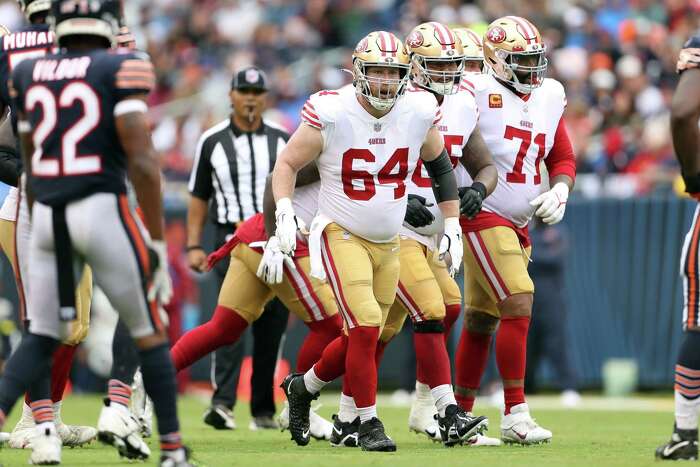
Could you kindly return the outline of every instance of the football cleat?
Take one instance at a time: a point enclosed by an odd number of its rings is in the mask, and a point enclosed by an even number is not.
[[[193,467],[195,464],[189,462],[190,458],[190,451],[188,447],[183,447],[174,451],[162,451],[161,454],[159,466],[162,467]]]
[[[128,408],[120,404],[111,404],[109,399],[105,399],[104,404],[98,422],[98,439],[103,443],[111,445],[116,448],[121,456],[130,459],[147,459],[150,455],[150,449],[139,436],[140,430],[140,426],[138,422],[129,411]]]
[[[258,417],[253,417],[249,424],[249,429],[252,431],[264,430],[269,429],[279,429],[279,424],[275,421],[273,417],[269,416],[260,416]]]
[[[204,423],[213,427],[218,430],[236,430],[236,424],[232,411],[225,406],[217,404],[217,405],[210,406],[204,414]]]
[[[433,441],[438,442],[442,440],[436,419],[437,412],[432,397],[426,398],[417,397],[412,404],[408,422],[409,424],[409,430],[426,436]]]
[[[30,443],[35,434],[35,423],[31,409],[25,402],[23,405],[22,414],[20,419],[10,434],[8,442],[8,447],[15,449],[26,449],[30,448]]]
[[[61,416],[61,407],[62,403],[60,401],[53,404],[54,418],[54,423],[58,434],[61,439],[63,447],[64,446],[73,448],[82,446],[90,443],[97,438],[97,431],[94,427],[74,425],[68,425],[63,422]]]
[[[292,438],[298,445],[303,446],[308,445],[310,438],[310,426],[309,415],[311,407],[311,401],[318,398],[319,393],[313,394],[306,389],[302,373],[291,373],[283,381],[281,386],[284,391],[288,401],[289,412],[289,419],[288,428]]]
[[[36,465],[58,465],[61,461],[61,440],[53,426],[36,426],[34,429],[34,434],[31,438],[31,445],[32,453],[29,460],[30,463]]]
[[[381,421],[378,418],[374,417],[369,420],[360,424],[359,429],[358,442],[363,451],[370,451],[393,452],[397,449],[396,445],[392,439],[386,435],[384,427]]]
[[[450,447],[461,443],[477,434],[480,434],[488,428],[488,419],[484,416],[480,416],[476,417],[469,414],[456,404],[448,406],[445,410],[445,417],[438,417],[438,425],[440,432],[441,438],[445,446]]]
[[[4,432],[0,432],[0,446],[4,445],[3,444],[8,442],[10,438],[10,433]]]
[[[309,424],[310,436],[317,440],[330,440],[332,435],[333,423],[318,415],[317,410],[321,407],[321,403],[315,407],[312,407],[309,414]],[[277,418],[279,424],[279,428],[283,431],[289,428],[289,406],[287,401],[285,401],[283,410]]]
[[[674,431],[669,442],[657,448],[655,454],[656,459],[661,460],[698,460],[698,430],[680,430],[674,427]]]
[[[152,401],[145,391],[142,375],[140,369],[135,373],[132,388],[132,394],[130,408],[132,413],[139,423],[141,428],[141,435],[145,438],[151,438],[153,426],[153,405]]]
[[[510,444],[521,444],[525,445],[534,444],[545,443],[550,441],[552,437],[552,432],[539,426],[530,415],[527,403],[521,403],[511,408],[510,414],[503,416],[501,422],[501,433],[503,442]]]
[[[335,413],[332,417],[334,421],[330,441],[331,446],[336,447],[358,447],[358,440],[360,421],[359,417],[357,417],[351,422],[342,422]]]

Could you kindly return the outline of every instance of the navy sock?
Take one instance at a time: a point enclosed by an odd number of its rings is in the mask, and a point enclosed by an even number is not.
[[[165,435],[179,432],[179,423],[177,415],[175,370],[170,355],[167,343],[152,348],[140,351],[141,370],[146,391],[153,401],[154,409],[158,423],[159,434]]]
[[[12,355],[6,365],[4,373],[0,379],[0,411],[8,415],[16,402],[26,390],[30,389],[30,397],[34,400],[51,399],[50,386],[50,367],[54,351],[59,344],[58,340],[48,337],[28,333],[23,338],[18,348]]]
[[[119,320],[115,329],[112,348],[113,360],[113,367],[110,375],[110,379],[118,381],[126,385],[131,386],[135,374],[139,365],[139,355],[135,344],[128,329],[121,319]]]

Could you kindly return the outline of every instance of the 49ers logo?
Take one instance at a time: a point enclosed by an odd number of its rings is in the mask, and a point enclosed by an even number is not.
[[[406,43],[409,48],[417,48],[423,45],[424,41],[424,38],[421,32],[415,29],[408,37],[406,40]]]
[[[495,43],[499,43],[503,42],[506,38],[506,33],[504,29],[499,26],[492,27],[487,33],[487,37],[490,42]]]
[[[355,53],[362,53],[367,51],[368,49],[368,41],[367,37],[365,37],[358,43],[355,49]]]

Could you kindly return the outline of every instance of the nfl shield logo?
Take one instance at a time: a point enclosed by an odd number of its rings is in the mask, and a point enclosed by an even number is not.
[[[381,123],[375,123],[374,126],[374,131],[376,132],[380,132],[381,130]]]

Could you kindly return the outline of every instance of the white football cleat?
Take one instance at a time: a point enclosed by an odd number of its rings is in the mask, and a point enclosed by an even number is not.
[[[129,459],[147,459],[150,455],[150,449],[139,436],[141,426],[126,407],[118,403],[111,404],[109,399],[105,399],[105,405],[102,409],[98,422],[98,439],[102,442],[114,446],[118,451],[120,455]]]
[[[15,449],[26,449],[30,448],[31,439],[35,434],[35,423],[31,409],[24,401],[22,410],[22,414],[20,419],[10,434],[8,442],[8,447]]]
[[[74,448],[83,446],[90,443],[97,438],[97,431],[94,427],[75,425],[68,425],[63,422],[61,416],[61,401],[60,401],[53,404],[54,418],[54,423],[58,434],[61,439],[63,446]]]
[[[10,435],[10,433],[4,432],[0,432],[0,446],[5,443],[9,441]]]
[[[61,463],[61,440],[57,433],[53,424],[47,423],[34,427],[34,435],[32,436],[31,443],[32,454],[30,456],[29,463],[36,465],[56,465]]]
[[[502,417],[501,424],[501,433],[503,442],[510,444],[521,444],[525,445],[534,444],[545,443],[550,441],[552,437],[552,432],[539,426],[530,415],[527,403],[522,403],[512,407],[509,414]]]
[[[311,408],[309,416],[309,435],[317,440],[330,440],[333,429],[333,423],[320,416],[315,412],[322,406],[320,405]],[[283,409],[277,419],[281,431],[288,429],[289,423],[289,411],[288,402],[286,401]]]
[[[499,439],[490,437],[480,434],[476,434],[468,439],[465,444],[467,446],[472,446],[476,447],[483,446],[501,446],[503,442]]]
[[[428,391],[428,397],[421,397],[420,391],[416,390],[416,398],[412,404],[408,420],[409,430],[426,436],[433,441],[442,442],[442,439],[436,417],[437,413],[433,399]]]
[[[135,373],[132,388],[132,392],[130,410],[141,426],[141,435],[145,438],[151,437],[153,429],[153,405],[152,401],[145,391],[142,375],[140,369]]]

